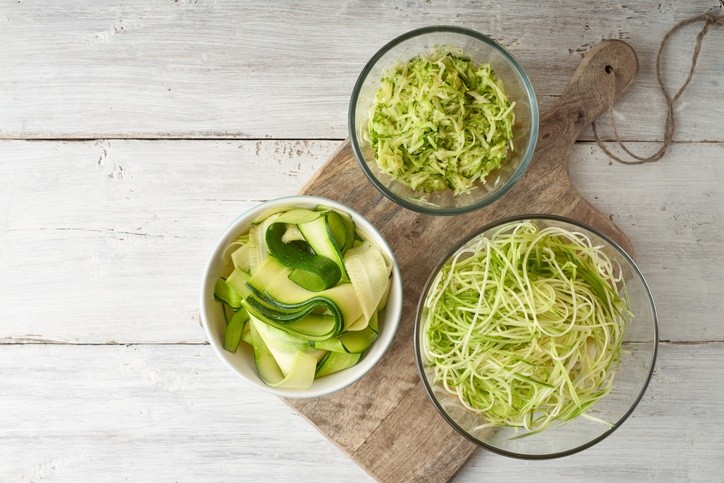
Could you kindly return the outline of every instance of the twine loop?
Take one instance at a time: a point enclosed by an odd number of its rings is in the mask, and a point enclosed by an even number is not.
[[[641,156],[634,153],[624,144],[618,131],[613,113],[613,104],[609,105],[608,110],[611,126],[613,130],[616,143],[633,159],[623,159],[610,151],[603,143],[597,131],[596,122],[592,123],[593,133],[597,144],[608,157],[620,163],[632,165],[641,164],[658,161],[665,155],[673,140],[676,128],[674,106],[689,84],[693,76],[700,52],[703,40],[711,25],[720,26],[724,25],[724,15],[708,13],[692,17],[677,24],[669,30],[663,38],[656,59],[656,72],[658,82],[667,104],[667,114],[664,129],[664,137],[661,147],[654,153],[649,156]],[[662,53],[670,37],[677,31],[686,26],[700,21],[705,23],[697,35],[689,72],[685,81],[673,97],[665,86],[661,70]]]

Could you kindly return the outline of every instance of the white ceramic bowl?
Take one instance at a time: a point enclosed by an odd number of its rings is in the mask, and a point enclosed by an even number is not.
[[[337,202],[323,198],[308,196],[291,196],[272,200],[261,204],[245,212],[229,225],[217,243],[206,265],[201,283],[200,304],[201,321],[209,342],[217,356],[234,372],[251,385],[281,397],[294,398],[308,398],[322,396],[342,389],[364,376],[382,357],[391,343],[398,327],[402,308],[402,286],[399,268],[392,251],[379,232],[358,213]],[[361,361],[353,367],[315,380],[310,388],[304,390],[274,388],[266,385],[258,376],[255,367],[252,350],[243,343],[237,352],[233,354],[223,349],[223,340],[225,325],[221,304],[213,298],[213,286],[220,276],[228,275],[229,267],[224,265],[221,255],[225,247],[239,236],[249,230],[253,219],[261,215],[267,216],[277,212],[293,208],[314,208],[320,204],[348,213],[353,217],[356,227],[373,241],[393,263],[391,286],[388,302],[380,320],[380,336],[364,355]]]

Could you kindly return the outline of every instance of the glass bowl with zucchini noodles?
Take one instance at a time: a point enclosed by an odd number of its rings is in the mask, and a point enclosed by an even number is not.
[[[439,412],[453,427],[470,440],[497,453],[530,460],[566,456],[598,443],[623,423],[641,399],[653,371],[657,347],[657,322],[653,300],[644,278],[632,259],[614,242],[592,228],[572,220],[550,216],[526,216],[496,222],[454,250],[432,274],[421,295],[415,327],[415,353],[422,381]]]
[[[354,153],[367,177],[385,196],[408,209],[432,215],[452,215],[469,211],[487,205],[501,196],[520,178],[531,160],[538,136],[538,111],[535,93],[527,76],[513,56],[491,38],[472,30],[449,26],[434,26],[411,31],[389,42],[376,53],[363,69],[354,87],[349,108],[350,141]]]

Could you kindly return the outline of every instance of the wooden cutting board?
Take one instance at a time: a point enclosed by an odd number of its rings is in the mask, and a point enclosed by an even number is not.
[[[377,227],[393,249],[400,266],[404,290],[403,313],[397,335],[385,357],[361,380],[344,390],[322,398],[286,401],[377,480],[385,482],[416,481],[447,481],[454,476],[476,449],[475,445],[454,431],[437,412],[420,382],[413,353],[413,329],[417,304],[425,282],[440,261],[455,247],[492,221],[514,215],[539,213],[567,216],[597,228],[621,244],[628,253],[633,255],[633,248],[629,240],[613,222],[584,199],[571,183],[567,166],[569,150],[583,129],[621,97],[634,80],[638,69],[637,55],[628,44],[620,41],[602,41],[587,54],[555,106],[541,118],[539,138],[534,157],[524,176],[507,194],[491,205],[468,214],[449,217],[426,216],[401,208],[380,194],[364,176],[347,140],[300,193],[336,200],[358,211]]]

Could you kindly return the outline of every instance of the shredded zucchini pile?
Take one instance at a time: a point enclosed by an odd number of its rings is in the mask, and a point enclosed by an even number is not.
[[[427,316],[423,323],[423,350],[428,361],[435,369],[435,381],[441,383],[468,408],[484,415],[486,422],[479,427],[504,426],[520,427],[533,432],[542,430],[554,422],[562,423],[580,415],[599,421],[583,412],[611,390],[625,328],[625,317],[630,315],[627,298],[618,294],[617,287],[625,294],[621,270],[584,234],[554,227],[540,229],[533,221],[522,221],[505,225],[489,237],[477,237],[460,249],[436,276],[426,299]]]
[[[450,189],[457,195],[473,190],[476,182],[484,182],[489,173],[499,167],[513,148],[514,103],[510,102],[490,64],[477,65],[461,51],[448,48],[435,48],[427,56],[419,56],[390,70],[383,78],[370,110],[369,121],[365,135],[374,149],[377,164],[382,171],[415,191],[426,192],[437,192]]]

